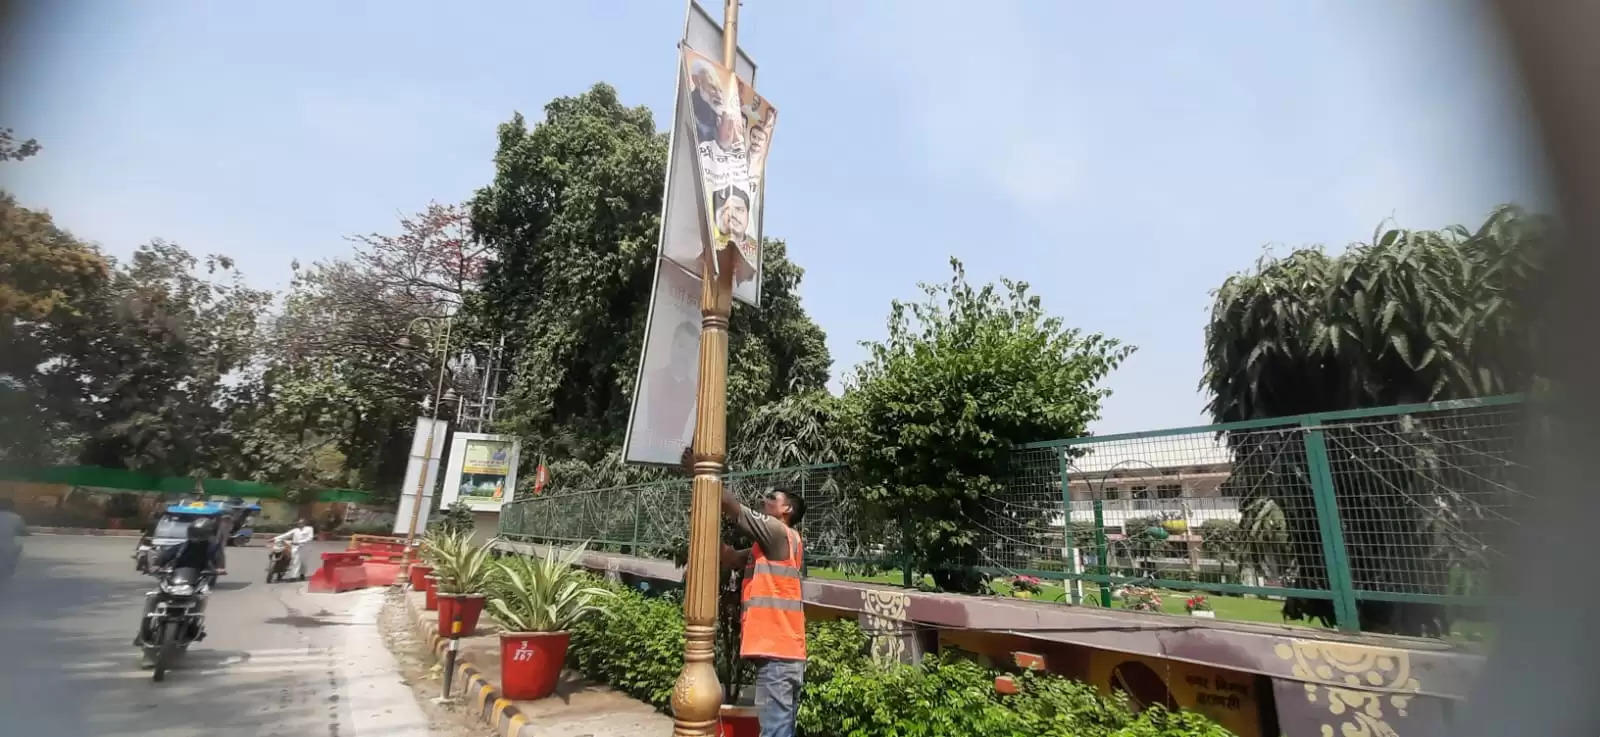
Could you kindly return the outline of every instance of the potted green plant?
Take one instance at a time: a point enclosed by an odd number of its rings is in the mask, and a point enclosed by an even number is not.
[[[420,589],[425,593],[424,611],[435,611],[438,607],[437,599],[439,578],[438,570],[443,561],[457,555],[461,539],[447,534],[439,530],[430,530],[421,543],[420,553],[423,560],[428,566],[429,572],[422,575],[423,585]]]
[[[412,549],[408,551],[408,558],[412,559],[408,572],[408,579],[413,590],[418,591],[426,591],[427,587],[426,577],[434,571],[437,558],[437,547],[440,542],[441,535],[430,529],[423,537],[415,542]]]
[[[591,577],[575,566],[585,548],[581,547],[561,556],[552,549],[542,556],[508,556],[497,562],[495,594],[490,603],[492,614],[507,630],[500,633],[501,657],[501,684],[504,697],[510,699],[539,699],[554,692],[570,640],[570,627],[583,617],[604,612],[608,601],[615,594],[597,585]]]
[[[1209,618],[1215,618],[1215,613],[1211,604],[1206,596],[1197,594],[1186,600],[1185,605],[1186,610],[1192,617]]]
[[[474,632],[486,602],[486,596],[493,571],[492,541],[475,546],[470,540],[471,532],[451,534],[448,543],[440,549],[447,551],[438,561],[436,571],[439,588],[437,595],[439,635],[450,636],[453,621],[459,618],[461,625],[461,635],[468,636]]]

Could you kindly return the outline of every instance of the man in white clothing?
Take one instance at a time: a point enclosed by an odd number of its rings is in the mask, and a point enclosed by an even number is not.
[[[290,573],[302,580],[306,578],[306,572],[302,555],[302,547],[314,539],[314,529],[306,519],[302,518],[297,521],[295,527],[275,537],[273,541],[288,541],[291,556],[290,563]]]

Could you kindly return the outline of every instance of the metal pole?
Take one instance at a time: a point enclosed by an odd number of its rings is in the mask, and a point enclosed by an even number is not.
[[[450,318],[445,318],[444,344],[441,350],[441,364],[431,410],[431,416],[423,460],[417,483],[415,497],[406,540],[407,555],[411,557],[414,553],[413,545],[422,506],[423,493],[426,484],[437,422],[438,410],[442,395],[444,379],[448,362],[448,349],[452,322]]]
[[[1343,535],[1343,528],[1325,440],[1325,430],[1308,420],[1304,435],[1304,443],[1312,484],[1314,508],[1316,512],[1327,579],[1333,598],[1336,624],[1339,629],[1349,632],[1359,632],[1361,628],[1351,569]]]
[[[1082,604],[1082,582],[1077,577],[1081,572],[1078,562],[1078,550],[1073,537],[1073,530],[1069,466],[1066,452],[1058,449],[1058,475],[1062,498],[1063,563],[1067,576],[1064,581],[1071,603],[1075,605]]]
[[[714,663],[720,546],[719,510],[726,467],[726,380],[728,333],[734,263],[736,247],[730,246],[719,251],[710,247],[702,265],[702,329],[698,360],[697,416],[693,444],[694,471],[689,534],[689,555],[685,571],[685,630],[684,663],[673,692],[674,737],[710,737],[717,733],[722,694]],[[738,0],[725,0],[723,63],[728,69],[735,70]],[[715,269],[713,259],[722,259],[721,269]]]
[[[1094,521],[1096,530],[1096,552],[1099,575],[1103,577],[1109,576],[1110,572],[1108,554],[1108,547],[1105,524],[1103,501],[1100,497],[1103,493],[1103,487],[1101,493],[1097,495],[1093,502]],[[1102,607],[1110,608],[1112,604],[1111,587],[1107,578],[1100,583],[1100,599]]]
[[[461,620],[461,609],[464,598],[456,601],[452,614],[450,634],[444,661],[441,700],[447,701],[451,698],[453,674],[454,673],[462,625]]]

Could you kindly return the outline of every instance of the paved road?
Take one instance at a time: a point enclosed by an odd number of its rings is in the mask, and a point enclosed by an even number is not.
[[[229,571],[210,598],[207,639],[195,645],[163,683],[152,683],[149,671],[140,670],[131,642],[144,595],[154,581],[135,573],[130,557],[135,539],[37,535],[25,538],[25,554],[17,575],[0,594],[0,734],[39,737],[98,735],[185,736],[199,735],[315,737],[436,737],[378,633],[375,624],[384,593],[377,589],[339,594],[309,594],[303,583],[264,584],[265,551],[259,547],[229,549]],[[317,544],[318,552],[340,547],[336,544]]]

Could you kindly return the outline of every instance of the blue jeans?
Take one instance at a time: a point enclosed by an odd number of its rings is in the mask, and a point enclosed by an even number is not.
[[[757,708],[761,737],[794,737],[800,692],[806,663],[802,660],[765,659],[756,661],[755,692],[755,704]]]

